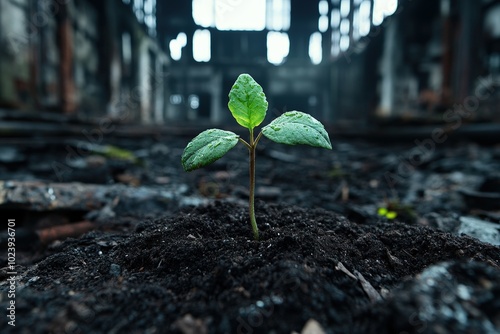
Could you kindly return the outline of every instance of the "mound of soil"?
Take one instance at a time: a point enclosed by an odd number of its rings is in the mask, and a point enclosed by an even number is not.
[[[78,239],[69,239],[46,250],[49,255],[33,266],[22,268],[16,298],[16,327],[7,326],[5,320],[0,324],[3,333],[282,333],[301,332],[308,321],[315,321],[328,333],[439,333],[480,332],[500,325],[500,248],[463,236],[459,237],[425,227],[382,221],[372,224],[356,224],[335,213],[318,209],[303,209],[292,206],[256,204],[257,219],[261,232],[261,241],[253,241],[246,208],[223,200],[210,205],[187,209],[168,217],[134,222],[116,220],[114,226],[121,226],[120,232],[94,231]],[[440,281],[432,281],[424,270],[432,267],[451,285],[447,291],[458,298],[445,300],[431,287]],[[424,317],[425,298],[434,306],[434,317]],[[422,279],[427,287],[423,292],[417,288]],[[0,301],[0,308],[5,309],[9,300]]]

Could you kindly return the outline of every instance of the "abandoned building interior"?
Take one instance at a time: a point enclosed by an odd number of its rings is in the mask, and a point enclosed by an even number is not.
[[[354,334],[377,333],[500,333],[500,0],[0,0],[0,241],[0,333],[163,333],[186,334],[249,333]],[[239,78],[254,79],[265,92],[266,102],[256,84],[249,95],[233,83]],[[244,102],[236,114],[227,104],[237,94]]]
[[[442,121],[446,111],[458,105],[474,109],[470,122],[498,122],[499,116],[498,77],[500,73],[500,3],[495,0],[468,1],[462,0],[419,1],[401,0],[328,0],[312,1],[284,0],[218,0],[168,1],[141,0],[105,1],[81,0],[7,0],[0,3],[0,34],[3,46],[0,55],[0,105],[3,114],[62,115],[83,120],[93,120],[106,117],[120,122],[138,124],[185,124],[192,121],[216,124],[230,121],[226,108],[228,91],[239,73],[248,72],[261,84],[267,93],[270,109],[277,115],[288,109],[303,110],[332,126],[358,128],[389,120]]]

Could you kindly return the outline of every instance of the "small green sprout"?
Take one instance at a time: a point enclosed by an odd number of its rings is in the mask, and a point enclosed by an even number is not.
[[[233,85],[229,94],[228,108],[238,124],[250,131],[249,142],[232,132],[218,129],[205,130],[188,143],[181,157],[182,165],[185,171],[191,171],[209,165],[223,156],[239,142],[248,148],[249,154],[250,187],[249,192],[249,213],[254,239],[259,240],[259,231],[256,223],[254,205],[255,181],[255,169],[256,147],[262,135],[275,142],[290,145],[304,144],[316,147],[331,149],[331,143],[327,132],[320,122],[308,114],[297,111],[286,112],[264,127],[255,138],[253,130],[263,122],[268,108],[268,102],[261,86],[248,74],[241,74]]]
[[[384,207],[380,207],[377,212],[379,216],[384,216],[387,218],[391,220],[396,218],[397,216],[397,212],[388,210],[388,209]]]
[[[418,220],[417,214],[413,208],[413,207],[407,204],[403,204],[398,200],[386,200],[384,205],[378,208],[377,213],[379,216],[383,216],[390,220],[393,220],[397,218],[401,221],[405,221],[410,223],[414,223]]]

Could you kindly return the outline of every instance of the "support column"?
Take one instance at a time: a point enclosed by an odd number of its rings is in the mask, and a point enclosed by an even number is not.
[[[74,113],[76,109],[75,100],[75,87],[73,75],[73,30],[70,19],[67,4],[61,2],[59,10],[56,16],[58,41],[60,56],[60,84],[59,88],[60,94],[60,105],[62,112],[67,114]]]
[[[397,63],[395,55],[396,49],[396,41],[398,21],[396,17],[394,17],[391,23],[386,26],[384,37],[384,46],[381,67],[382,80],[380,101],[378,113],[383,117],[390,117],[394,112],[395,90],[396,63]]]
[[[472,93],[473,81],[477,76],[479,71],[476,64],[479,64],[480,34],[478,31],[482,25],[480,12],[481,8],[481,2],[464,0],[459,0],[460,34],[458,38],[457,63],[455,69],[455,73],[454,81],[457,82],[457,97],[459,101],[463,101]]]
[[[223,121],[222,108],[221,100],[222,94],[222,76],[221,72],[217,72],[212,76],[211,93],[211,102],[210,119],[213,124],[218,124]]]

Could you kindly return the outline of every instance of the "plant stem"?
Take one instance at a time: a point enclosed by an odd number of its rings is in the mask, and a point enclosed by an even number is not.
[[[253,129],[250,129],[250,134],[249,161],[250,165],[249,170],[250,178],[249,201],[249,211],[250,221],[255,241],[259,239],[259,232],[256,221],[255,216],[254,202],[255,186],[255,167],[256,147],[257,141],[254,141]]]

